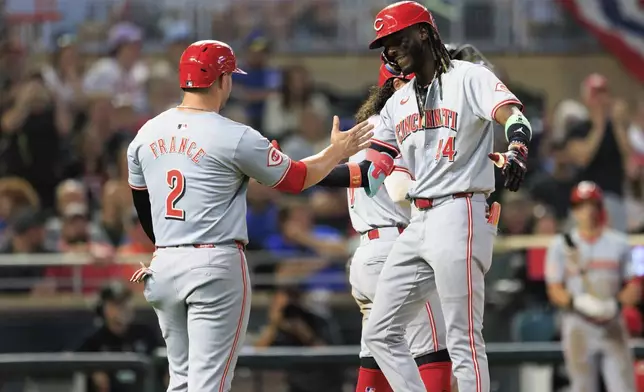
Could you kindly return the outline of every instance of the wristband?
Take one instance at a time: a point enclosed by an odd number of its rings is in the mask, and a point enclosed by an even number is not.
[[[532,131],[531,126],[527,118],[521,113],[513,113],[508,119],[505,124],[505,129],[506,141],[510,142],[518,142],[523,144],[527,146],[530,141],[532,137]]]
[[[360,167],[358,163],[354,162],[349,162],[346,164],[349,170],[349,188],[360,188],[362,185],[362,172]]]

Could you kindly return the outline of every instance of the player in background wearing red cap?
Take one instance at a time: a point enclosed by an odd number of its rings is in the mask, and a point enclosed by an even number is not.
[[[546,275],[547,293],[550,301],[562,311],[561,335],[565,361],[572,392],[597,392],[599,388],[599,371],[609,392],[635,392],[632,354],[628,342],[628,335],[624,320],[619,311],[620,306],[627,307],[636,305],[641,295],[640,281],[636,275],[631,260],[631,249],[626,235],[606,227],[607,215],[604,207],[602,191],[598,185],[589,181],[583,181],[574,188],[571,195],[572,212],[576,225],[571,232],[557,236],[548,250],[546,261]]]

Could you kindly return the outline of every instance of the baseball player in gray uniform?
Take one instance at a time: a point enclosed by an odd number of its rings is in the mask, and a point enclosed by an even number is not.
[[[518,190],[525,176],[529,142],[532,135],[530,123],[521,113],[521,103],[485,65],[451,59],[441,40],[431,13],[420,4],[410,0],[390,5],[378,13],[374,22],[376,37],[369,48],[384,47],[382,59],[397,72],[404,75],[415,74],[414,78],[395,92],[382,109],[372,144],[361,163],[352,162],[331,172],[325,181],[343,181],[353,188],[362,188],[372,198],[395,167],[394,160],[400,153],[416,179],[407,196],[419,211],[395,242],[380,274],[370,316],[363,328],[363,341],[395,392],[420,392],[426,390],[405,338],[405,328],[420,312],[433,292],[437,291],[445,321],[447,346],[460,392],[488,392],[490,387],[488,366],[482,331],[484,300],[484,276],[490,267],[500,208],[497,202],[489,207],[485,199],[494,191],[494,164],[501,169],[508,191]],[[493,152],[493,128],[495,122],[504,126],[509,147],[505,153]]]
[[[599,392],[599,371],[601,370],[604,382],[608,392],[635,392],[635,380],[632,354],[628,345],[628,334],[619,311],[620,305],[631,306],[637,303],[641,293],[639,280],[635,279],[630,260],[631,251],[626,235],[605,227],[606,217],[601,189],[593,182],[585,181],[580,183],[573,189],[571,197],[572,211],[577,226],[570,232],[557,236],[548,250],[546,262],[546,275],[547,291],[551,302],[562,309],[562,344],[572,392]]]
[[[345,133],[338,129],[339,120],[335,116],[331,137],[331,145],[317,155],[298,161],[290,159],[252,128],[225,118],[219,114],[232,89],[232,73],[243,73],[236,65],[234,53],[227,44],[217,41],[198,41],[184,51],[179,64],[180,85],[185,93],[182,104],[159,115],[145,124],[130,145],[128,151],[129,183],[133,190],[134,201],[142,226],[157,248],[149,268],[144,266],[133,275],[132,281],[145,281],[145,297],[154,307],[167,348],[170,377],[168,391],[229,391],[238,354],[243,342],[249,315],[251,289],[244,251],[247,242],[246,213],[246,193],[249,177],[284,192],[298,193],[322,180],[335,165],[369,145],[373,126],[364,121]]]
[[[413,178],[402,158],[398,157],[394,162],[393,172],[385,179],[384,184],[387,192],[379,192],[371,198],[363,188],[348,188],[349,213],[353,228],[360,234],[360,244],[351,261],[349,278],[352,288],[352,293],[363,315],[363,324],[369,319],[377,284],[378,277],[386,259],[395,241],[409,223],[411,212],[411,206],[405,198]],[[449,391],[451,382],[451,364],[445,343],[445,326],[437,293],[432,292],[422,311],[407,325],[405,336],[427,391]],[[358,123],[367,119],[376,125],[380,122],[379,114],[386,101],[395,91],[403,86],[413,75],[394,74],[386,63],[380,66],[379,86],[371,91],[370,96],[358,112],[356,119]],[[361,360],[356,392],[374,391],[391,391],[391,387],[362,340],[360,356]],[[367,153],[362,151],[348,159],[353,163],[365,161]]]
[[[437,291],[445,319],[448,348],[460,392],[488,392],[490,387],[488,366],[482,331],[484,300],[484,276],[491,264],[493,244],[497,229],[498,203],[492,206],[488,216],[487,196],[494,191],[494,164],[502,168],[506,189],[517,191],[526,173],[527,146],[531,138],[530,124],[520,111],[521,103],[489,69],[482,65],[451,59],[441,40],[430,12],[417,2],[405,1],[388,6],[378,13],[374,22],[376,37],[369,48],[384,47],[383,59],[406,74],[415,73],[414,79],[393,94],[381,112],[381,124],[375,130],[377,142],[401,153],[416,179],[407,196],[420,211],[412,217],[409,225],[396,241],[381,272],[371,314],[363,330],[365,343],[395,391],[420,392],[425,390],[404,337],[405,327],[425,305],[431,292]],[[495,122],[504,126],[509,145],[507,153],[493,153],[493,127]]]

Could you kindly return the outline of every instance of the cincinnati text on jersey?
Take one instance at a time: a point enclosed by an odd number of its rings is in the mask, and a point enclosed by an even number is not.
[[[427,130],[441,128],[443,127],[448,128],[456,132],[458,125],[458,113],[450,109],[444,108],[439,108],[435,109],[426,109],[422,118],[418,112],[409,115],[403,120],[398,123],[395,128],[396,137],[400,145],[410,134],[420,130]]]
[[[171,136],[168,143],[165,139],[161,138],[149,144],[149,146],[155,159],[156,159],[165,154],[174,154],[185,155],[195,163],[198,164],[201,158],[205,156],[206,154],[205,150],[201,148],[193,141],[186,137],[181,137]]]

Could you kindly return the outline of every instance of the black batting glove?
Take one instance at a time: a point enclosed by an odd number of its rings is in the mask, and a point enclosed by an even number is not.
[[[504,153],[492,153],[487,156],[500,168],[505,178],[504,187],[509,190],[514,192],[518,191],[524,180],[527,169],[528,149],[525,144],[518,142],[511,142],[508,148],[508,151]]]

